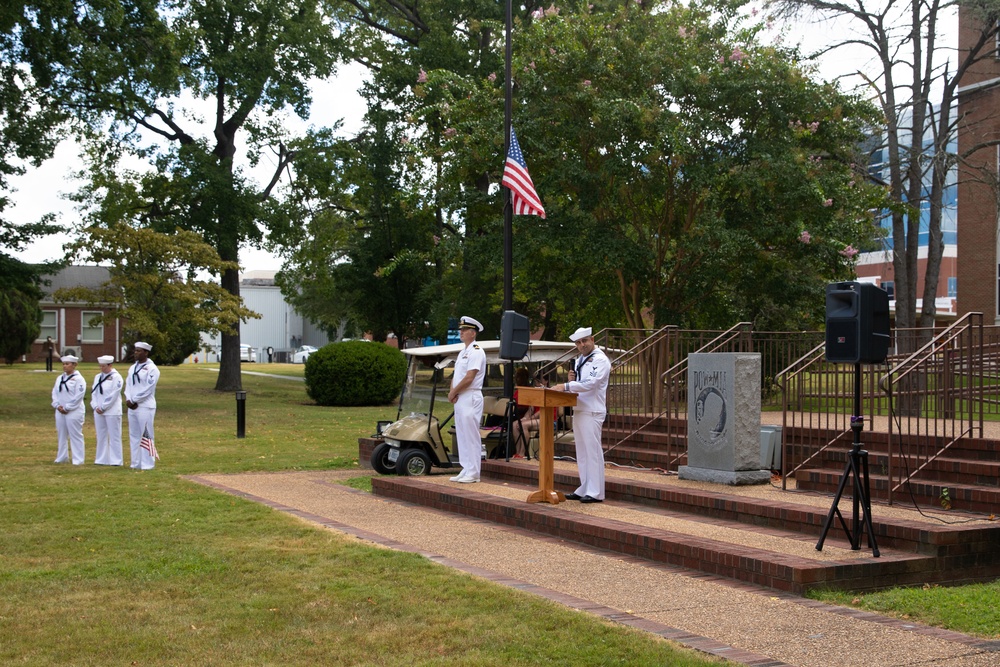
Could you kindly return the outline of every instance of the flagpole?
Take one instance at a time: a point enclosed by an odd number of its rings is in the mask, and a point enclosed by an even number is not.
[[[503,311],[513,310],[512,269],[512,223],[513,215],[511,190],[503,186],[503,213],[504,217],[503,236]],[[512,0],[506,0],[505,15],[505,85],[504,150],[503,154],[505,161],[509,153],[511,138],[512,112]],[[504,396],[513,397],[513,384],[514,364],[510,360],[506,365],[504,375]]]

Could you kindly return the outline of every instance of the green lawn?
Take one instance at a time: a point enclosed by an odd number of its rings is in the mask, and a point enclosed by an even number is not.
[[[182,480],[183,474],[302,469],[357,469],[357,437],[372,433],[376,420],[395,417],[396,407],[353,409],[320,408],[310,403],[301,382],[245,374],[243,387],[248,391],[246,439],[236,439],[235,397],[213,391],[216,375],[208,364],[161,368],[156,435],[162,461],[153,472],[93,466],[93,418],[87,420],[87,466],[53,465],[56,443],[49,393],[57,374],[22,365],[0,368],[0,483],[4,514],[0,536],[0,665],[613,665],[702,665],[719,663],[654,637],[435,565],[421,556],[370,547],[333,532],[312,527],[277,511]],[[97,372],[96,364],[82,364],[81,371],[88,380]],[[365,487],[361,470],[351,485]],[[279,370],[264,364],[243,370]]]

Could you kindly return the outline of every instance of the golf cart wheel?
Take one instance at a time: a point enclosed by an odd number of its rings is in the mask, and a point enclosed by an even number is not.
[[[410,449],[402,452],[397,462],[396,473],[402,476],[423,476],[429,474],[432,464],[430,458],[422,449]]]
[[[385,475],[396,473],[396,464],[388,459],[388,456],[392,447],[386,443],[381,443],[375,447],[371,456],[371,466],[377,473]]]

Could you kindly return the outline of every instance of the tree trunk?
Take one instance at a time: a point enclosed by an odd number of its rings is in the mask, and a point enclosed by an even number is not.
[[[222,345],[220,356],[220,369],[215,390],[220,391],[235,391],[242,390],[240,351],[240,335],[237,327],[237,331],[234,335],[223,332],[221,339]],[[238,270],[230,269],[223,273],[221,283],[222,287],[235,296],[239,297],[240,293],[239,276]]]

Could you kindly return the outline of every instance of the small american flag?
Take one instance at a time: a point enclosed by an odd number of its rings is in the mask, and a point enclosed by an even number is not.
[[[517,215],[538,215],[545,220],[545,212],[528,171],[524,158],[513,128],[511,128],[510,145],[502,180],[502,184],[511,190],[513,211]]]
[[[140,441],[140,447],[148,452],[155,460],[160,460],[155,446],[154,441],[149,435],[148,431],[145,427],[144,430],[143,435]]]

